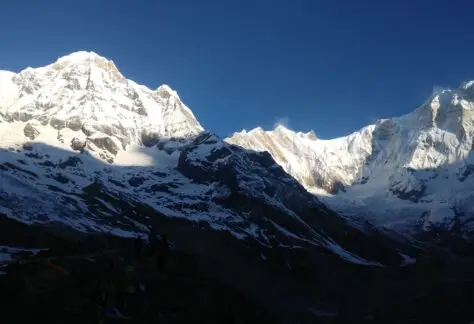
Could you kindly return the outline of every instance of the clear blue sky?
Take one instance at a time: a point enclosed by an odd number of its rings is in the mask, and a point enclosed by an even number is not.
[[[55,0],[3,0],[0,5],[0,69],[18,71],[27,66],[41,66],[73,51],[92,50],[113,60],[126,77],[153,88],[165,83],[176,90],[206,128],[222,136],[226,136],[237,130],[257,127],[272,128],[277,119],[287,119],[291,128],[304,131],[314,129],[319,137],[328,138],[347,134],[379,117],[396,116],[410,111],[420,105],[431,93],[434,85],[455,86],[466,79],[474,79],[474,1],[400,0],[396,1],[366,0],[239,0],[83,0],[79,1]]]

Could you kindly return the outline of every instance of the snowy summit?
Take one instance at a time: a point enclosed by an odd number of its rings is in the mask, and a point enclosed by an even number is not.
[[[25,136],[33,140],[42,140],[51,145],[66,147],[70,144],[73,149],[80,143],[95,150],[103,149],[110,160],[118,153],[134,145],[152,146],[160,138],[186,138],[198,135],[203,129],[189,108],[181,102],[176,92],[165,84],[154,91],[127,79],[121,74],[113,62],[92,52],[77,52],[70,55],[60,58],[53,64],[36,69],[28,68],[17,74],[4,71],[0,71],[0,123],[4,120],[0,132],[3,145],[15,140],[19,136]],[[48,137],[49,126],[54,128],[62,139],[60,144]]]

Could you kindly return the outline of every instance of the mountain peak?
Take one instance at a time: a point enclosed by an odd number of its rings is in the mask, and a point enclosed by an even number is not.
[[[317,140],[317,137],[314,131],[312,130],[306,133],[302,133],[303,137],[305,137],[311,140]]]
[[[273,131],[278,132],[282,132],[291,131],[291,130],[287,128],[287,127],[282,124],[277,124],[275,128],[274,127]]]
[[[179,98],[176,92],[166,85],[159,87],[156,92],[125,78],[118,70],[113,62],[93,52],[81,51],[60,58],[53,63],[43,67],[26,69],[17,74],[4,72],[0,73],[0,112],[8,120],[26,122],[39,125],[33,137],[42,136],[53,129],[63,136],[61,140],[50,138],[44,140],[51,145],[65,145],[68,149],[67,141],[77,148],[78,138],[82,144],[87,143],[96,153],[102,145],[113,157],[121,150],[126,150],[128,145],[141,145],[150,146],[156,144],[161,138],[190,138],[199,134],[204,130],[192,112]]]
[[[77,51],[59,58],[58,61],[84,61],[84,60],[100,58],[105,60],[106,59],[95,52],[91,51]]]
[[[474,80],[472,80],[470,81],[465,82],[461,85],[461,89],[464,90],[474,90]]]
[[[114,80],[121,81],[125,80],[125,78],[118,69],[113,61],[106,58],[94,52],[90,51],[78,51],[65,56],[59,58],[56,62],[51,65],[52,68],[56,70],[61,70],[67,67],[72,66],[87,66],[91,68],[95,67],[96,68],[103,70],[109,73]]]
[[[104,57],[103,57],[92,51],[78,51],[61,57],[56,61],[59,62],[80,62],[90,60],[100,59],[102,60],[109,61]]]
[[[156,93],[161,97],[165,99],[167,99],[171,97],[176,97],[174,98],[179,99],[179,97],[176,91],[174,90],[169,86],[165,84],[164,84],[157,88]]]
[[[263,133],[265,132],[263,128],[261,127],[257,127],[253,129],[248,132],[249,133]]]

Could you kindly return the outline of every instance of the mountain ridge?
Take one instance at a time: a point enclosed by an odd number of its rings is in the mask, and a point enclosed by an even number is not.
[[[269,132],[259,127],[247,132],[235,133],[224,141],[255,151],[268,151],[278,164],[309,191],[315,194],[331,208],[344,215],[367,214],[364,219],[389,228],[401,223],[404,231],[429,228],[434,224],[452,227],[460,216],[463,224],[469,224],[474,216],[468,205],[471,189],[467,180],[473,167],[471,162],[474,128],[474,103],[472,94],[473,82],[464,82],[459,89],[439,91],[413,112],[400,117],[380,120],[344,137],[326,140],[317,138],[314,132],[295,132],[280,124]],[[9,149],[18,144],[28,147],[29,142],[42,142],[70,152],[87,152],[95,158],[117,165],[153,165],[157,160],[166,168],[176,167],[182,150],[205,131],[192,112],[181,100],[176,91],[165,84],[153,90],[125,78],[112,61],[91,52],[80,51],[60,58],[50,65],[34,69],[28,68],[18,73],[0,71],[0,110],[0,141]],[[455,197],[443,189],[433,172],[435,168],[455,186]],[[402,216],[408,209],[413,216],[404,224]],[[389,212],[383,204],[393,206]]]
[[[474,101],[471,93],[473,82],[466,82],[457,89],[439,91],[413,112],[394,118],[381,119],[376,122],[346,136],[329,140],[309,139],[300,132],[279,128],[268,131],[258,128],[253,130],[235,133],[225,141],[247,148],[270,152],[276,161],[308,190],[316,194],[332,208],[345,215],[366,214],[369,210],[372,215],[365,218],[380,225],[392,227],[402,225],[404,232],[412,232],[422,222],[421,229],[436,225],[451,228],[457,218],[461,218],[467,232],[472,228],[469,224],[474,215],[468,206],[473,188],[465,179],[471,175],[474,143]],[[445,185],[433,178],[443,174],[446,181]],[[454,195],[446,191],[446,184],[453,187]],[[407,218],[407,212],[415,215]]]
[[[55,63],[36,69],[29,68],[17,74],[9,74],[1,79],[10,82],[8,99],[0,101],[0,151],[3,161],[1,165],[3,181],[0,192],[4,212],[20,221],[35,222],[44,218],[83,231],[111,231],[116,234],[130,236],[147,230],[145,219],[125,219],[117,222],[123,215],[120,208],[109,206],[117,203],[117,196],[124,200],[144,203],[161,214],[194,222],[203,222],[215,230],[227,231],[239,239],[252,239],[266,246],[275,238],[287,247],[300,244],[329,250],[350,262],[376,265],[379,261],[365,259],[346,250],[315,225],[319,221],[310,217],[310,213],[329,215],[330,211],[281,169],[268,154],[251,151],[229,144],[203,129],[190,109],[184,105],[175,91],[165,84],[153,91],[124,78],[112,62],[92,52],[78,52],[59,59]],[[260,212],[272,214],[274,219],[256,217],[249,204],[260,205]],[[61,201],[70,207],[67,211],[56,210],[56,204]],[[97,200],[88,193],[97,191],[105,198]],[[334,221],[342,228],[349,226],[334,216]],[[41,201],[47,201],[55,197],[50,206],[41,207]],[[6,98],[7,91],[1,91],[0,98]],[[396,251],[398,262],[404,261]]]

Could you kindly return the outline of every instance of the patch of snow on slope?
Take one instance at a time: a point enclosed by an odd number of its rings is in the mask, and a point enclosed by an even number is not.
[[[43,251],[49,250],[47,249],[30,249],[17,247],[7,246],[0,246],[0,263],[3,261],[10,261],[19,258],[18,254],[23,253],[25,253],[33,256]]]
[[[2,252],[12,254],[16,254],[24,252],[29,253],[35,255],[43,251],[47,251],[49,249],[45,248],[41,248],[35,249],[18,247],[8,246],[0,246],[0,252]]]
[[[368,261],[356,255],[351,253],[343,248],[338,244],[332,241],[328,240],[325,241],[327,247],[332,251],[338,255],[345,260],[356,264],[371,266],[386,267],[378,262]]]
[[[403,258],[403,262],[401,266],[406,266],[416,263],[416,259],[409,256],[405,254],[401,253],[400,254]]]
[[[151,166],[161,168],[173,168],[177,166],[179,156],[179,152],[173,152],[172,154],[168,154],[160,150],[155,147],[149,147],[151,148],[135,145],[131,145],[124,151],[119,151],[113,163],[120,166],[145,166],[143,167]]]
[[[2,214],[6,215],[6,216],[11,218],[12,216],[12,211],[11,209],[4,206],[0,206],[0,214]]]

